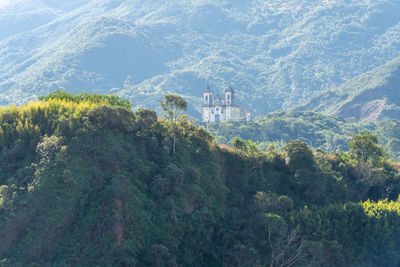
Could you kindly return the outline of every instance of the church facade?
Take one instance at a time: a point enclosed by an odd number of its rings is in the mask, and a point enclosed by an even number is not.
[[[224,92],[224,98],[221,98],[218,94],[214,95],[210,88],[208,83],[203,94],[203,104],[202,108],[203,118],[203,123],[208,123],[226,121],[232,119],[244,119],[249,122],[251,113],[243,109],[239,106],[235,105],[234,96],[234,89],[230,85]]]

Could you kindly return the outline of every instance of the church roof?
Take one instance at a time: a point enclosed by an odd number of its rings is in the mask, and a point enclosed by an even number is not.
[[[211,92],[210,86],[209,85],[207,81],[206,89],[205,87],[204,92]]]
[[[221,97],[217,94],[214,99],[214,101],[215,105],[219,105],[224,104]]]
[[[225,92],[230,92],[234,93],[234,91],[233,87],[229,84],[228,88],[225,89]]]

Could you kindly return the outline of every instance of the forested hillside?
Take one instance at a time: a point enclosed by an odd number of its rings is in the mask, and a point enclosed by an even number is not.
[[[245,109],[258,115],[304,103],[324,90],[337,87],[351,79],[400,56],[400,6],[397,0],[362,0],[352,1],[338,0],[320,1],[276,0],[272,1],[182,0],[73,0],[67,1],[45,0],[1,0],[0,5],[0,92],[0,104],[25,103],[57,89],[67,89],[76,92],[83,90],[96,93],[112,92],[138,103],[137,106],[157,109],[162,95],[172,92],[182,95],[192,104],[189,113],[199,118],[202,90],[208,80],[215,90],[223,91],[230,81],[237,90],[237,99]]]
[[[251,143],[237,139],[234,148],[214,145],[212,136],[203,128],[198,128],[181,117],[176,122],[158,117],[154,111],[145,108],[131,113],[131,103],[114,96],[83,94],[77,96],[58,92],[20,107],[5,107],[0,110],[0,258],[2,266],[243,266],[310,266],[398,266],[400,262],[400,203],[398,199],[400,188],[399,164],[387,158],[374,135],[362,132],[351,140],[349,153],[314,152],[301,141],[291,141],[284,146],[284,151],[259,152]]]
[[[349,151],[348,143],[354,135],[361,131],[370,131],[377,135],[380,143],[392,159],[400,160],[400,121],[387,119],[376,123],[368,122],[357,122],[353,119],[346,119],[335,116],[331,116],[309,111],[300,111],[286,112],[280,111],[257,117],[252,121],[248,122],[231,120],[226,122],[209,124],[205,127],[216,137],[216,142],[223,144],[231,144],[233,139],[237,137],[241,139],[252,140],[256,144],[259,149],[267,151],[270,144],[276,149],[282,151],[286,143],[292,140],[299,140],[306,143],[314,149],[320,149],[326,151]]]
[[[297,108],[297,110],[311,110],[327,114],[339,116],[346,118],[353,118],[358,121],[371,122],[379,121],[387,118],[400,119],[400,96],[399,92],[400,84],[400,58],[397,58],[364,74],[358,76],[344,83],[338,87],[324,92],[307,103],[303,106]]]

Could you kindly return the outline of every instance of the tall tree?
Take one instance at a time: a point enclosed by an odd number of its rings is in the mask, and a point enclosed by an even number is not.
[[[383,150],[382,146],[378,145],[378,139],[376,135],[369,132],[363,132],[363,131],[353,137],[353,140],[349,143],[350,153],[351,157],[357,160],[357,165],[354,169],[354,173],[357,179],[350,184],[353,188],[354,193],[357,195],[358,199],[365,199],[369,190],[373,187],[375,187],[383,183],[383,178],[384,176],[382,172],[379,168],[380,160],[385,154]]]
[[[312,150],[303,142],[298,141],[296,140],[292,140],[286,145],[284,149],[286,153],[288,166],[289,165],[293,170],[304,169],[310,169],[314,168],[314,156]]]
[[[349,144],[350,152],[351,156],[356,159],[360,163],[365,163],[370,160],[373,163],[377,163],[384,153],[382,146],[378,145],[378,140],[377,136],[368,132],[361,132],[354,136],[352,142],[351,140]]]
[[[166,116],[166,118],[175,123],[184,117],[184,112],[187,108],[187,101],[182,98],[181,96],[173,94],[169,94],[164,96],[163,100],[160,102],[160,106],[164,115]]]
[[[177,123],[178,121],[183,119],[185,115],[184,112],[187,108],[187,101],[182,98],[181,96],[173,94],[167,94],[169,95],[165,95],[163,99],[160,103],[160,107],[163,113],[166,117],[168,119],[173,123],[172,136],[173,134],[173,154],[175,154],[176,146],[176,139]]]

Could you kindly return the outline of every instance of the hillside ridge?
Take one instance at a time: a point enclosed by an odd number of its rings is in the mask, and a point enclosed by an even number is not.
[[[344,83],[337,88],[325,92],[311,100],[305,105],[297,109],[300,110],[312,110],[346,118],[352,117],[363,122],[376,122],[385,118],[400,119],[400,96],[399,92],[400,84],[400,57],[393,60],[366,73],[358,76]]]

